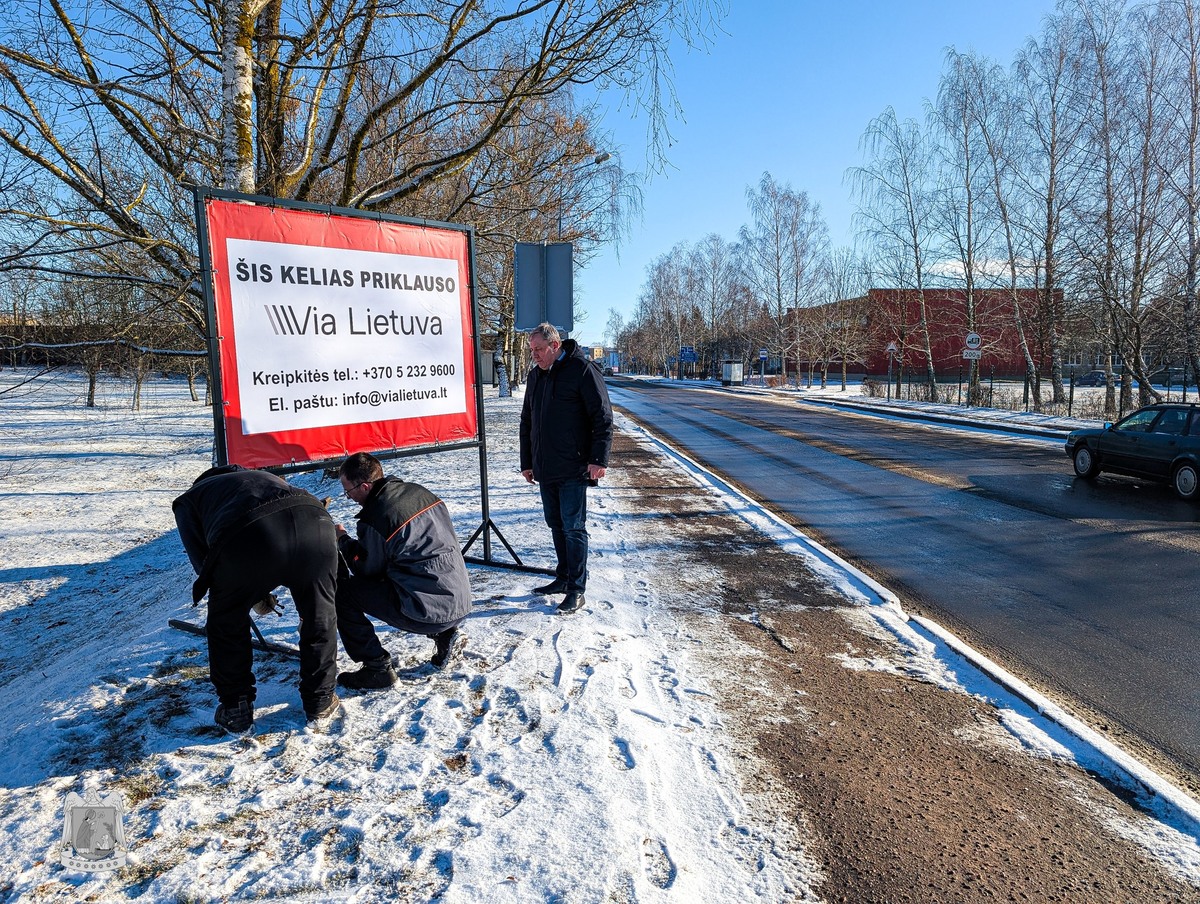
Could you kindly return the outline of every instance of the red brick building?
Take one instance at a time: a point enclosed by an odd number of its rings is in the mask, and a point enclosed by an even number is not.
[[[800,357],[837,362],[830,370],[840,370],[842,358],[850,362],[849,372],[874,376],[885,375],[889,372],[889,344],[894,344],[894,368],[902,366],[907,375],[926,372],[925,335],[921,325],[920,296],[916,290],[871,289],[865,297],[797,311]],[[1023,376],[1027,370],[1017,325],[1019,315],[1028,346],[1043,373],[1049,372],[1049,343],[1040,326],[1049,320],[1041,314],[1042,301],[1038,289],[1019,289],[1015,294],[1008,290],[980,289],[974,290],[974,330],[979,336],[981,372],[998,376]],[[935,373],[948,378],[969,364],[962,356],[970,330],[966,294],[962,289],[933,288],[923,291],[930,350]],[[804,336],[818,336],[823,322],[825,332],[836,334],[835,338],[805,342]],[[1056,290],[1055,304],[1062,305],[1062,290]]]

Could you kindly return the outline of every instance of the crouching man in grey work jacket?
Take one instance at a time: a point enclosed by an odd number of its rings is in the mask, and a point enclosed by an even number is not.
[[[339,686],[366,691],[389,687],[397,680],[389,655],[380,642],[369,616],[399,629],[434,638],[435,650],[429,664],[440,670],[458,653],[465,640],[458,628],[472,607],[469,579],[446,504],[423,486],[384,475],[380,462],[368,453],[356,453],[345,460],[338,472],[346,496],[363,506],[357,516],[357,539],[337,525],[339,550],[350,573],[339,578],[336,596],[339,632],[346,653],[363,667],[338,676]]]

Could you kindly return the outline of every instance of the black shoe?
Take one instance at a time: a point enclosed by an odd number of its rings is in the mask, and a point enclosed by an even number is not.
[[[214,719],[217,725],[234,734],[244,734],[252,727],[254,718],[253,713],[253,704],[247,697],[243,696],[234,704],[220,704],[216,711]]]
[[[308,723],[321,723],[326,721],[338,712],[340,705],[340,699],[334,692],[325,704],[316,706],[313,710],[306,708],[306,716]]]
[[[556,579],[548,584],[533,588],[533,593],[544,595],[566,593],[568,588],[566,580]]]
[[[557,608],[558,612],[564,614],[571,614],[583,608],[586,604],[586,599],[584,593],[580,592],[572,592],[567,594],[563,601]]]
[[[356,671],[339,673],[336,680],[337,685],[346,688],[356,690],[372,690],[389,688],[397,682],[397,676],[390,663],[381,666],[365,664]]]
[[[456,656],[465,642],[465,634],[461,634],[457,628],[451,628],[434,636],[435,646],[435,651],[429,663],[436,669],[441,670]]]

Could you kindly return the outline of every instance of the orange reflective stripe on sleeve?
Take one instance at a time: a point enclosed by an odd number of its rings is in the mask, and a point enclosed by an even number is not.
[[[396,528],[393,534],[388,536],[384,542],[388,542],[393,538],[413,520],[443,502],[439,499],[438,501],[415,513],[407,520]]]

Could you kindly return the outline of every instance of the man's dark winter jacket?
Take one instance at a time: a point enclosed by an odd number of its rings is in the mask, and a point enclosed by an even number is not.
[[[338,543],[343,556],[354,575],[390,580],[403,613],[416,621],[432,624],[450,623],[466,618],[471,606],[469,578],[448,511],[444,503],[424,487],[389,476],[375,482],[358,515],[358,540],[344,535]]]
[[[205,472],[189,490],[174,500],[172,506],[182,543],[198,576],[193,588],[193,601],[199,601],[209,589],[210,576],[222,546],[246,526],[267,515],[295,505],[310,505],[324,512],[322,504],[308,492],[292,486],[280,477],[264,471],[248,470],[236,465],[228,465]]]
[[[586,359],[576,341],[567,339],[561,346],[565,354],[546,371],[535,366],[528,375],[520,424],[520,467],[522,471],[532,469],[535,480],[548,482],[586,478],[588,464],[607,467],[612,440],[612,412],[607,392],[600,371]]]

